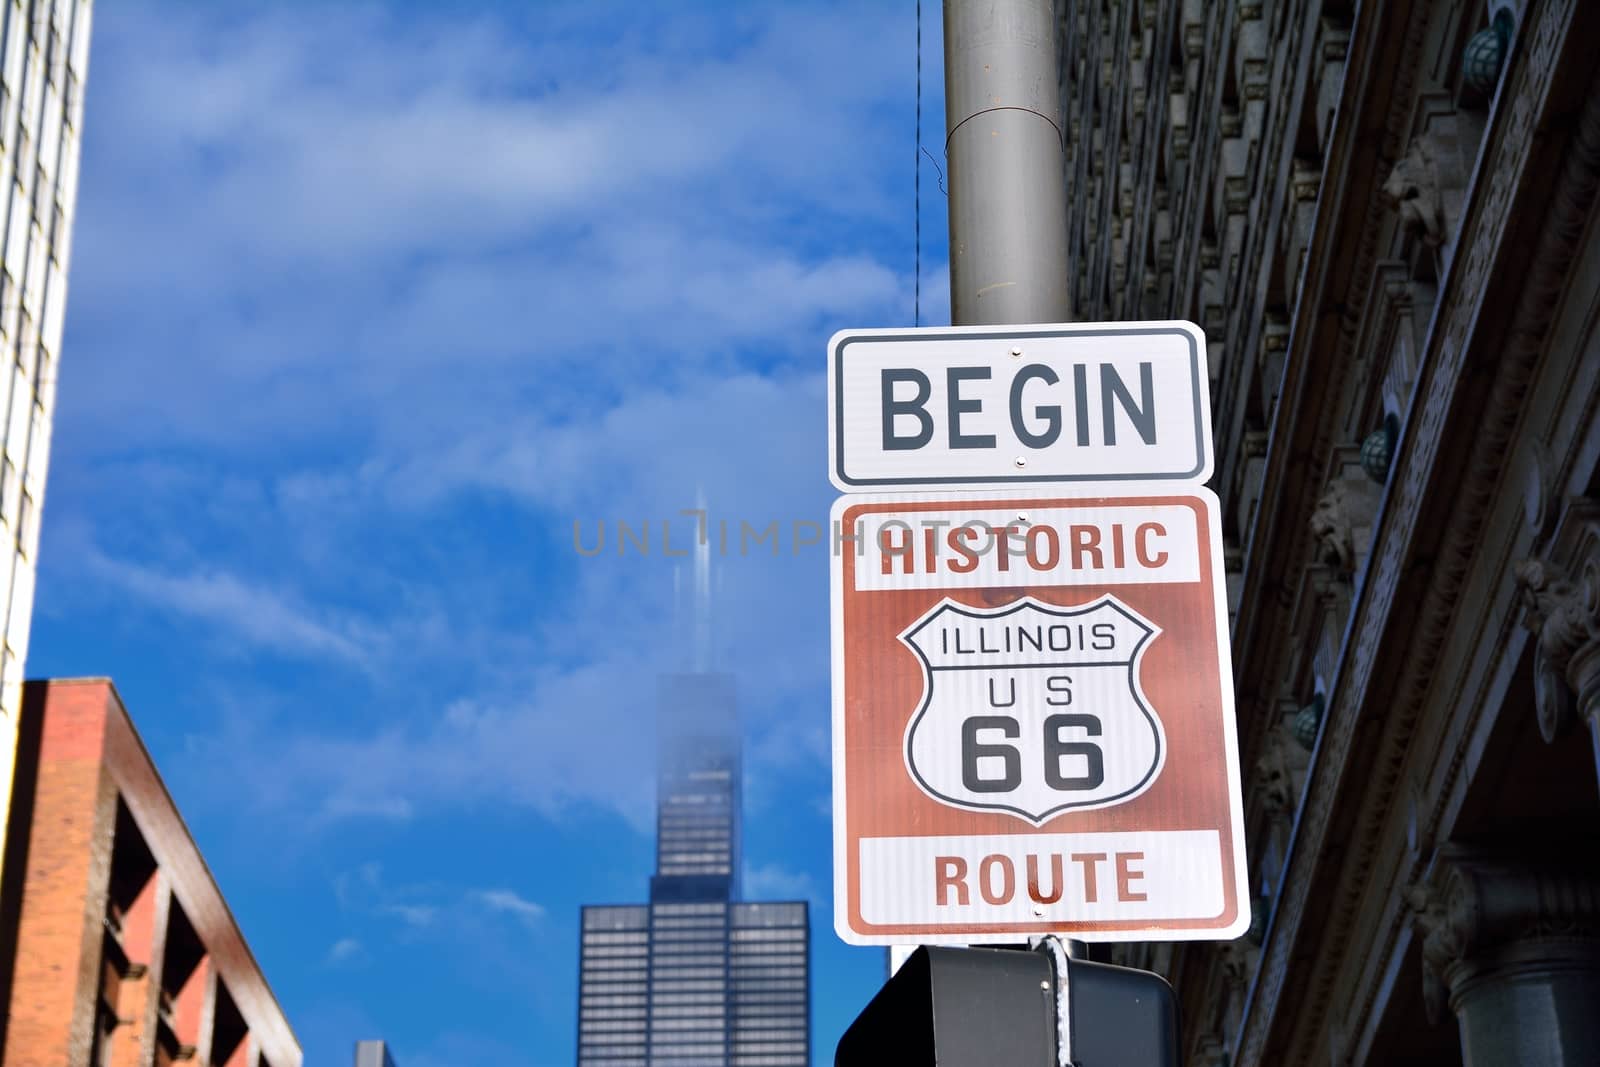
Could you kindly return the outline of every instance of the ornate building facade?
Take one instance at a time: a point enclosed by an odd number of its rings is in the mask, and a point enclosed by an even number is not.
[[[1249,937],[1229,945],[1128,945],[1115,958],[1168,975],[1183,1002],[1185,1055],[1192,1064],[1600,1064],[1600,455],[1600,62],[1600,5],[1577,0],[1082,0],[1059,6],[1076,319],[1189,318],[1207,330],[1225,536],[1255,921]]]

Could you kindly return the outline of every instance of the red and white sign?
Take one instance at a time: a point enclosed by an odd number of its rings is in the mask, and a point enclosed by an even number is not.
[[[844,497],[832,509],[839,546],[833,561],[835,916],[839,936],[856,944],[969,943],[1054,932],[1088,940],[1233,939],[1250,924],[1217,499],[1203,486],[1142,486],[1138,497],[1044,497],[1007,490],[955,499],[908,495]]]

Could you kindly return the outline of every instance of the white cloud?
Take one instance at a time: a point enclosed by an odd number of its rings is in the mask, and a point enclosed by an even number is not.
[[[776,863],[746,868],[743,880],[743,887],[746,898],[753,900],[788,900],[813,898],[819,896],[815,881],[808,872],[790,870]]]
[[[331,946],[325,959],[326,966],[334,966],[352,964],[364,958],[365,951],[360,941],[353,937],[346,937],[338,940]]]
[[[530,808],[554,819],[576,803],[616,810],[643,830],[650,822],[653,733],[640,708],[652,709],[653,693],[629,692],[625,683],[653,677],[623,653],[550,675],[546,682],[522,700],[496,705],[462,701],[432,720],[425,716],[369,734],[335,732],[307,723],[285,737],[259,733],[252,728],[209,736],[195,742],[224,778],[249,781],[256,806],[303,819],[307,808],[318,822],[370,817],[408,819],[418,812],[511,804]]]
[[[507,887],[464,888],[437,881],[395,883],[387,879],[380,864],[368,861],[351,871],[341,872],[333,881],[334,896],[344,912],[398,922],[406,936],[439,935],[480,924],[482,916],[503,916],[533,931],[547,917],[544,906]],[[353,936],[339,940],[329,952],[328,962],[336,963],[366,956],[363,945]]]
[[[546,910],[542,905],[527,899],[510,889],[499,888],[472,891],[469,896],[493,912],[508,915],[521,923],[531,927],[536,925],[546,916]]]
[[[713,525],[729,522],[729,550],[713,554],[715,664],[737,672],[747,739],[746,780],[752,811],[779,800],[791,782],[828,766],[826,543],[795,547],[795,524],[827,522],[818,376],[737,374],[627,395],[599,419],[555,427],[533,420],[472,428],[455,451],[401,468],[369,468],[349,477],[300,473],[237,495],[254,501],[235,543],[254,579],[212,566],[191,571],[194,549],[142,548],[160,559],[113,560],[83,537],[70,554],[91,574],[175,619],[197,621],[206,646],[270,650],[361,669],[373,691],[311,717],[293,698],[234,690],[232,710],[189,727],[194,771],[231,790],[245,782],[254,810],[308,827],[509,806],[560,819],[575,805],[616,812],[643,833],[652,821],[656,675],[690,663],[673,587],[688,561],[661,557],[661,522],[670,519],[679,549],[693,539],[695,519],[681,514],[703,489]],[[393,583],[374,562],[360,531],[370,523],[416,522],[394,497],[409,487],[413,500],[474,490],[532,505],[552,559],[510,540],[477,548],[473,530],[460,535],[480,554],[447,558],[443,569]],[[571,541],[573,521],[609,524],[607,549],[599,558],[578,558]],[[617,519],[653,526],[651,556],[617,554]],[[327,525],[312,547],[249,529],[289,529],[297,513]],[[778,524],[778,554],[762,544],[741,555],[739,526]],[[173,494],[187,500],[197,488],[176,479]],[[558,591],[545,591],[546,575],[562,575]],[[157,515],[169,505],[160,498],[146,504]]]
[[[825,924],[832,907],[831,891],[810,872],[799,870],[777,863],[747,865],[742,882],[743,895],[745,899],[757,901],[805,901],[810,905],[813,923]]]
[[[390,903],[382,906],[381,913],[397,917],[406,925],[412,928],[425,928],[433,925],[439,916],[439,908],[429,905]]]
[[[381,863],[369,861],[350,871],[341,872],[334,878],[332,886],[335,898],[344,911],[398,920],[407,930],[418,931],[432,927],[440,917],[441,907],[434,901],[438,888],[430,884],[393,884],[385,877]]]
[[[886,207],[858,161],[837,152],[866,130],[904,123],[875,110],[887,90],[900,90],[911,72],[882,63],[876,36],[901,21],[899,13],[861,7],[847,17],[798,5],[775,6],[737,27],[718,15],[673,11],[677,41],[666,47],[624,32],[601,34],[606,4],[543,6],[537,19],[585,20],[581,65],[551,32],[516,34],[502,17],[399,19],[372,9],[320,7],[238,16],[199,7],[180,14],[139,7],[101,17],[96,74],[119,80],[117,96],[95,102],[101,122],[138,119],[117,142],[133,150],[125,166],[167,170],[174,157],[205,160],[203,176],[223,232],[251,248],[321,258],[378,250],[505,239],[506,233],[656,198],[664,183],[709,204],[727,182],[758,183],[774,195],[720,208],[770,216],[806,202],[838,214],[870,214]],[[626,7],[631,22],[643,26],[638,7]],[[139,54],[116,45],[139,40]],[[162,63],[136,63],[153,52]]]
[[[539,32],[518,36],[492,16],[402,22],[373,10],[314,6],[283,15],[227,14],[205,7],[159,12],[137,5],[101,17],[90,101],[69,359],[94,361],[62,418],[96,426],[114,417],[120,435],[95,437],[95,452],[148,440],[198,442],[261,453],[307,435],[372,443],[386,455],[426,452],[473,416],[492,423],[508,411],[566,411],[570,401],[591,402],[597,389],[549,388],[548,375],[592,375],[599,392],[676,367],[725,370],[735,346],[814,360],[828,331],[859,320],[909,315],[908,262],[886,263],[874,247],[893,220],[894,247],[906,242],[902,179],[886,188],[880,167],[841,149],[904,134],[905,116],[884,106],[903,97],[908,72],[882,64],[876,40],[904,18],[885,9],[815,10],[805,5],[770,6],[736,21],[682,11],[656,17],[659,38],[605,29],[597,6],[541,7]],[[581,67],[567,56],[547,22],[587,35]],[[153,357],[127,360],[130,343]]]
[[[370,666],[381,638],[371,628],[355,620],[319,621],[312,610],[291,603],[272,590],[252,585],[231,574],[212,569],[192,574],[171,574],[138,565],[113,560],[91,549],[82,559],[90,571],[155,606],[210,625],[221,627],[253,646],[276,651],[343,661],[359,666]]]
[[[451,560],[449,577],[426,595],[356,615],[319,606],[282,632],[343,637],[383,668],[372,675],[406,697],[364,717],[353,710],[334,718],[251,712],[195,741],[221,780],[248,779],[257,805],[323,821],[356,818],[410,819],[420,812],[509,803],[557,818],[575,803],[610,809],[646,829],[651,817],[656,674],[690,663],[672,587],[688,561],[662,558],[662,523],[669,520],[680,551],[693,540],[696,519],[680,514],[704,491],[715,541],[726,519],[730,543],[713,554],[715,663],[739,673],[752,803],[759,805],[798,770],[826,768],[829,758],[825,683],[827,542],[796,549],[795,523],[827,524],[818,376],[780,378],[744,374],[631,395],[595,421],[541,429],[535,421],[474,428],[455,452],[342,482],[301,476],[279,493],[287,510],[333,508],[340,524],[361,521],[340,508],[387,513],[387,496],[409,486],[413,499],[474,488],[535,504],[554,558],[525,555],[514,543],[498,557]],[[651,555],[617,554],[618,519],[652,527]],[[531,575],[569,571],[556,597],[533,583],[495,594],[506,568]],[[609,528],[605,553],[581,559],[572,548],[572,522],[582,523],[587,541],[601,520]],[[214,627],[253,629],[272,614],[241,602],[237,614],[214,612]],[[323,571],[360,570],[367,560],[359,539],[338,545]],[[740,525],[778,526],[777,555],[764,543],[741,554]],[[460,687],[438,688],[430,676],[445,669],[461,673]],[[475,590],[481,572],[486,593],[506,599],[485,601]],[[144,583],[165,594],[169,583]],[[457,586],[468,592],[441,602]]]

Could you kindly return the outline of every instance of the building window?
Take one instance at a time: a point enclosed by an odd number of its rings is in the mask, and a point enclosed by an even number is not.
[[[43,230],[49,220],[49,206],[53,200],[53,188],[42,161],[36,164],[32,203],[33,217]]]
[[[25,557],[33,555],[29,547],[33,544],[32,538],[34,519],[34,508],[31,494],[23,491],[19,510],[17,540],[19,553]]]
[[[11,458],[7,456],[0,463],[0,522],[9,522],[13,513],[12,502],[17,496],[20,486],[18,472]]]

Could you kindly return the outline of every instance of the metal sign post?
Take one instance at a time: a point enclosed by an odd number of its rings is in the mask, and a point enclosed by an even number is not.
[[[919,947],[865,1008],[837,1044],[835,1067],[990,1067],[1020,1065],[1036,1067],[1174,1067],[1179,1061],[1176,999],[1159,975],[1057,955],[1053,963],[1049,952]]]

